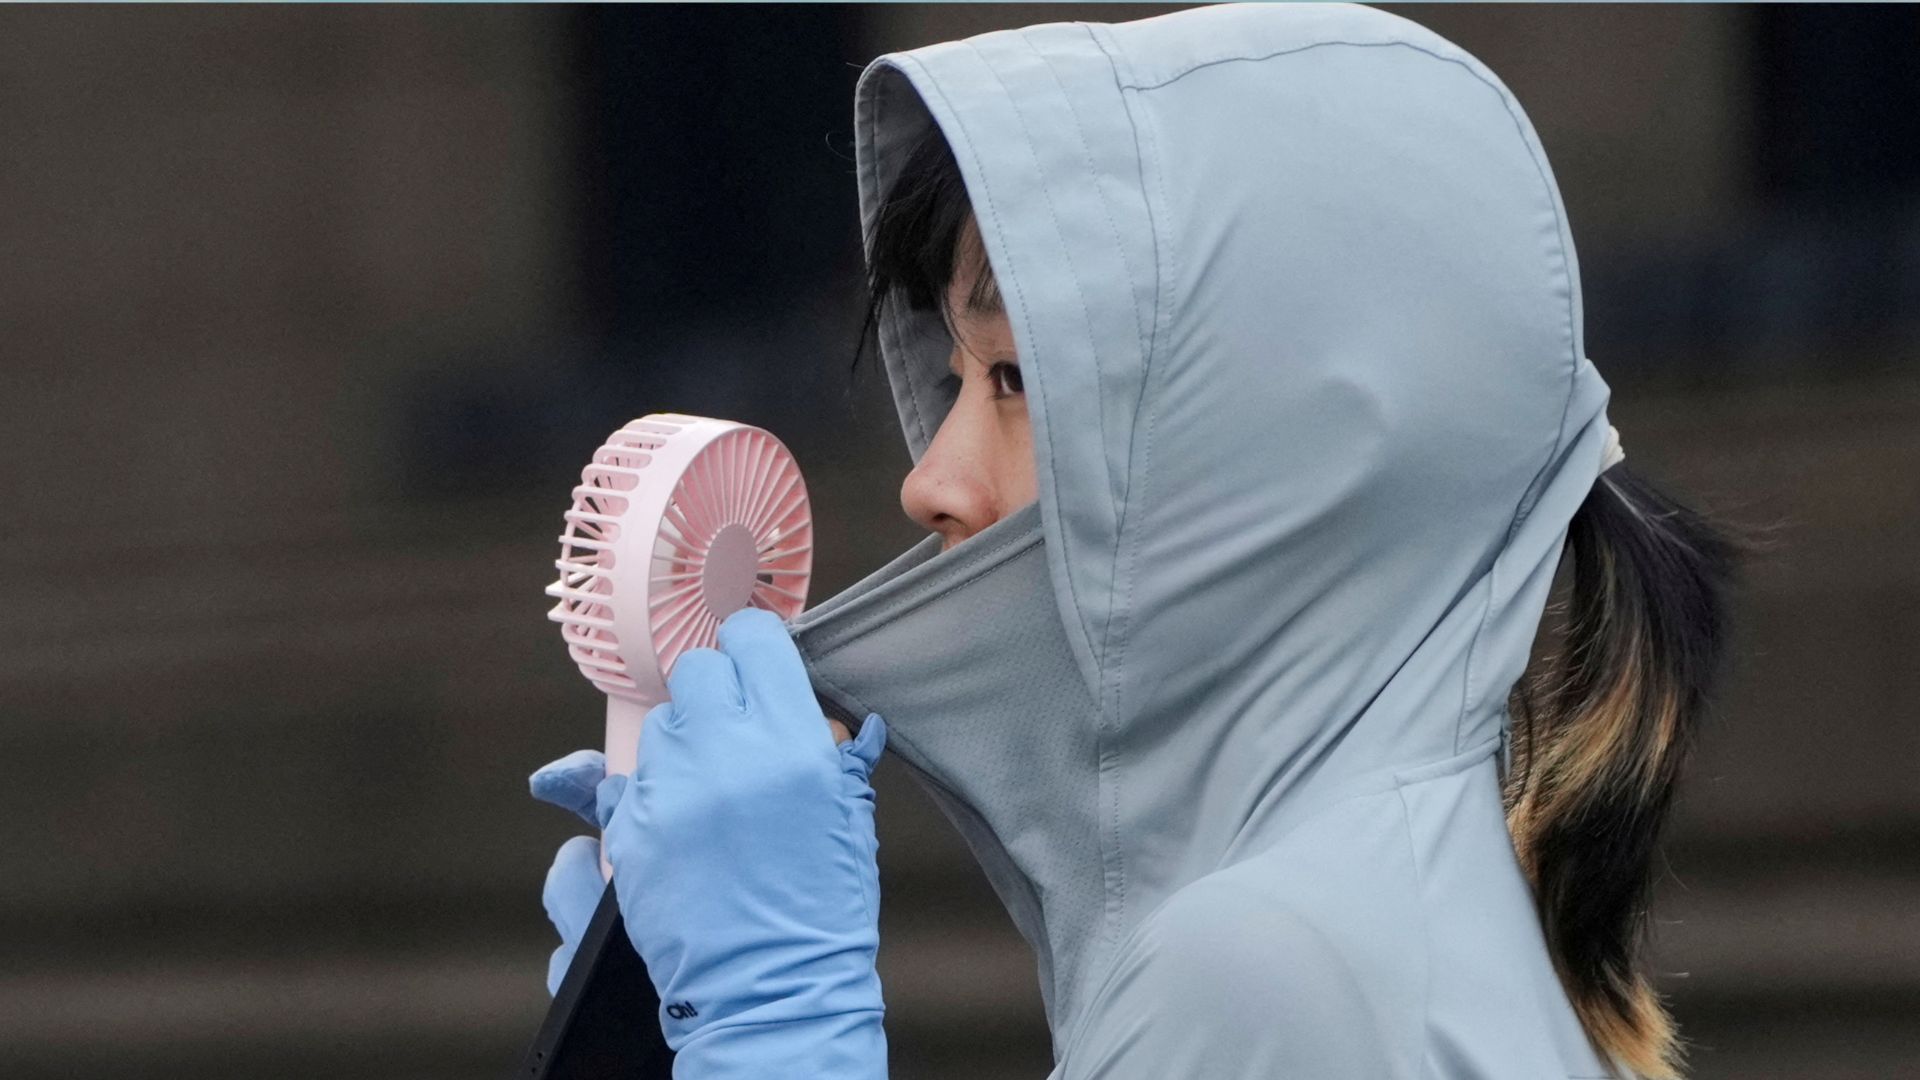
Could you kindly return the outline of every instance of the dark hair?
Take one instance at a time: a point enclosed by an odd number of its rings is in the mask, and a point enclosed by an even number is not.
[[[1512,757],[1504,789],[1509,830],[1534,892],[1550,953],[1585,1030],[1599,1049],[1649,1080],[1679,1077],[1681,1051],[1676,1032],[1642,965],[1655,849],[1725,646],[1727,592],[1745,544],[1619,465],[1604,472],[1570,522],[1566,555],[1572,578],[1564,604],[1554,606],[1559,646],[1536,659],[1509,697],[1513,726]]]
[[[951,148],[937,127],[929,127],[912,147],[899,174],[882,203],[866,253],[867,312],[853,360],[855,370],[889,305],[904,303],[912,311],[940,311],[950,321],[946,294],[959,267],[967,267],[974,276],[966,304],[976,312],[1000,309],[998,286],[973,220],[973,209]]]
[[[1651,1080],[1678,1077],[1679,1044],[1671,1021],[1645,974],[1642,961],[1654,851],[1724,646],[1726,594],[1742,544],[1620,465],[1604,472],[1570,523],[1567,552],[1573,579],[1558,630],[1562,648],[1534,662],[1512,692],[1513,759],[1503,784],[1509,831],[1533,889],[1551,957],[1587,1034],[1601,1051]],[[867,312],[854,367],[889,303],[945,312],[946,294],[960,262],[980,267],[968,304],[985,307],[999,301],[990,266],[969,252],[980,243],[961,174],[945,139],[932,127],[915,145],[883,204],[867,253]]]

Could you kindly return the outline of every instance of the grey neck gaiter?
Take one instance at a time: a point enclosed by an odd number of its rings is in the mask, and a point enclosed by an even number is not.
[[[1103,874],[1097,833],[1099,761],[1095,738],[1096,709],[1070,652],[1050,585],[1037,503],[1028,505],[943,553],[939,536],[930,536],[865,579],[793,620],[790,627],[822,699],[854,720],[877,711],[889,724],[889,750],[909,767],[959,829],[1037,957],[1050,1020],[1070,1011],[1070,973],[1086,970],[1102,921]]]

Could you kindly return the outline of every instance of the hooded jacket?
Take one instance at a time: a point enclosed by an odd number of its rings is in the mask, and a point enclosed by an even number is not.
[[[1500,785],[1506,697],[1526,664],[1570,521],[1601,470],[1609,389],[1583,353],[1578,266],[1563,204],[1537,136],[1508,88],[1468,53],[1408,20],[1360,5],[1219,5],[1116,25],[1056,22],[881,56],[861,76],[856,99],[858,185],[866,236],[914,138],[936,124],[955,152],[1014,333],[1033,429],[1039,499],[944,552],[933,536],[792,623],[819,693],[838,712],[886,717],[892,749],[954,818],[1036,954],[1060,1078],[1548,1078],[1611,1076],[1586,1039],[1557,978],[1503,818]],[[899,310],[880,326],[881,351],[910,453],[918,461],[954,399],[939,316]]]

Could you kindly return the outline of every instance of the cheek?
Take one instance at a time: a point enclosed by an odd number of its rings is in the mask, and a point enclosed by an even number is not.
[[[996,456],[1001,488],[1010,510],[1033,500],[1037,495],[1032,435],[1028,414],[1025,409],[1012,410],[1001,420]]]

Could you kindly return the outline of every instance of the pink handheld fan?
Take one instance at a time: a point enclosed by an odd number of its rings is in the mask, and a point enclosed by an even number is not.
[[[717,645],[717,628],[727,615],[751,604],[790,620],[803,609],[812,563],[813,531],[807,492],[798,467],[784,445],[764,430],[735,422],[659,412],[633,420],[612,434],[583,470],[566,517],[557,578],[545,591],[558,600],[550,612],[582,673],[607,696],[605,755],[609,775],[633,771],[644,714],[669,696],[665,679],[676,660],[690,649]],[[614,886],[605,889],[540,1030],[516,1075],[521,1080],[589,1080],[615,1071],[644,1080],[668,1080],[674,1057],[657,1025],[635,1021],[660,1010],[654,987],[624,928]],[[603,851],[600,870],[610,883],[612,872]]]
[[[813,530],[806,488],[796,462],[781,441],[762,429],[731,421],[658,412],[630,422],[612,434],[583,470],[561,540],[560,575],[545,591],[559,600],[547,617],[561,624],[563,639],[582,673],[608,697],[605,750],[608,774],[632,772],[643,715],[668,697],[665,678],[675,660],[689,649],[715,646],[718,624],[733,611],[751,604],[790,620],[803,609],[812,564]]]

